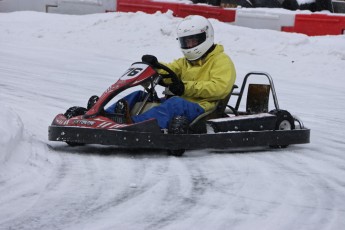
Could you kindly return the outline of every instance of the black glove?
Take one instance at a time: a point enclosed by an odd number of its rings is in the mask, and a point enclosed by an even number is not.
[[[180,96],[184,94],[185,88],[185,87],[182,81],[178,80],[178,81],[171,82],[173,83],[168,86],[168,87],[171,92],[178,96]]]
[[[158,83],[158,85],[165,87],[168,87],[168,84],[165,83],[163,79],[164,78],[161,78]]]
[[[158,62],[157,58],[155,56],[151,55],[143,55],[142,57],[142,61],[146,63],[151,65],[153,67],[157,67],[159,63]]]

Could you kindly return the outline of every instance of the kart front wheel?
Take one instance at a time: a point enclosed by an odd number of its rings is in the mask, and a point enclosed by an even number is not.
[[[70,146],[73,147],[82,146],[86,145],[84,143],[80,143],[72,142],[67,141],[66,143]]]

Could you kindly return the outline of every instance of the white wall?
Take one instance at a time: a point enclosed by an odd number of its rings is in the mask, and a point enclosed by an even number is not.
[[[116,11],[116,0],[0,0],[0,12],[25,11],[34,11],[54,13],[71,14],[81,14],[98,13],[102,13],[108,11]]]

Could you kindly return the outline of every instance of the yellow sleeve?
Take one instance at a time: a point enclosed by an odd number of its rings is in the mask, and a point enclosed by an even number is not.
[[[218,57],[213,63],[212,67],[210,67],[209,72],[209,78],[205,76],[199,76],[197,80],[193,81],[185,81],[185,92],[184,96],[198,98],[205,98],[209,100],[209,101],[222,99],[226,96],[233,86],[235,82],[236,76],[234,65],[230,58],[226,54]]]

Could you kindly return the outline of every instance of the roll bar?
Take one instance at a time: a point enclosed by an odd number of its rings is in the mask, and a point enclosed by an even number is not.
[[[249,73],[245,75],[241,88],[240,92],[238,93],[233,93],[233,94],[238,96],[237,102],[235,107],[235,111],[236,109],[238,111],[241,101],[242,97],[247,81],[250,76],[255,75],[259,75],[266,76],[270,84],[272,94],[274,102],[275,107],[278,111],[279,110],[279,106],[277,97],[273,81],[272,77],[267,73],[266,72],[252,71],[254,72],[249,72]]]

